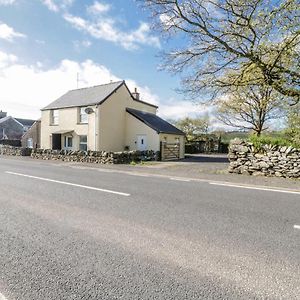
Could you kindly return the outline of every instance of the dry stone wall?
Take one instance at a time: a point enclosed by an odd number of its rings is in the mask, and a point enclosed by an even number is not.
[[[30,156],[31,154],[32,149],[27,148],[15,147],[7,145],[0,145],[0,155],[18,156]]]
[[[30,156],[35,159],[52,160],[59,160],[69,162],[83,162],[103,164],[128,164],[132,162],[149,161],[156,161],[160,160],[160,153],[158,150],[157,152],[149,150],[147,151],[134,151],[116,152],[94,151],[87,151],[57,150],[33,149],[9,146],[5,145],[0,145],[0,155],[21,156]]]
[[[47,160],[60,160],[70,162],[83,162],[103,164],[127,164],[133,162],[146,161],[150,161],[159,160],[160,156],[160,152],[150,151],[134,151],[116,152],[94,151],[86,151],[57,150],[33,149],[31,155],[32,158]]]
[[[252,143],[247,142],[236,139],[231,142],[229,148],[229,152],[228,156],[230,161],[229,172],[232,173],[254,175],[273,176],[291,178],[300,178],[300,149],[297,149],[290,146],[284,146],[264,145],[259,152],[256,150]]]

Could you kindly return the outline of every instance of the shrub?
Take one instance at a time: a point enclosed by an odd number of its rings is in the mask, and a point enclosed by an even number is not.
[[[300,148],[300,146],[299,144],[292,141],[285,137],[277,137],[265,136],[261,136],[251,135],[249,138],[249,140],[257,150],[262,149],[262,146],[265,145],[284,146],[292,146],[296,148]]]

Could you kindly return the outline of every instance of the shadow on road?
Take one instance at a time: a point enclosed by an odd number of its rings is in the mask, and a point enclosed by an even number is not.
[[[228,158],[226,154],[222,155],[206,155],[203,154],[199,155],[186,155],[185,158],[179,161],[184,162],[207,163],[227,163],[229,162]]]

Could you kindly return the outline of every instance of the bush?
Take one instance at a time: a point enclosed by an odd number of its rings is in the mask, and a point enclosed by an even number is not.
[[[300,148],[300,144],[296,143],[285,137],[277,137],[265,136],[261,136],[251,135],[249,138],[249,140],[253,145],[256,149],[262,149],[262,146],[265,145],[284,146],[291,146],[296,148]]]

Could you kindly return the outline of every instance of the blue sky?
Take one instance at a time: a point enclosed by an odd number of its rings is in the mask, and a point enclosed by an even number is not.
[[[70,89],[76,88],[76,77],[79,72],[79,87],[84,87],[92,85],[106,83],[112,80],[125,79],[132,90],[135,86],[140,90],[142,99],[159,105],[159,114],[166,118],[180,118],[188,115],[193,116],[201,114],[208,109],[194,105],[192,102],[184,100],[182,95],[177,94],[174,90],[179,87],[180,79],[162,71],[158,71],[160,60],[157,56],[161,50],[170,47],[158,34],[150,29],[149,22],[149,16],[137,4],[134,0],[95,1],[91,0],[0,0],[0,108],[13,116],[31,118],[38,118],[40,114],[39,109],[46,105]]]

